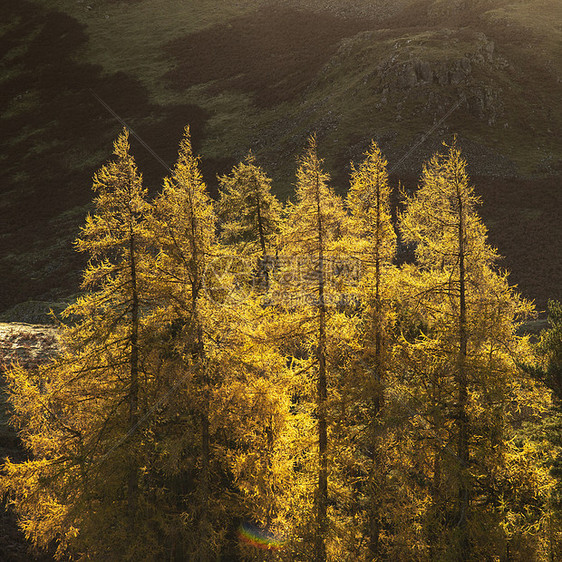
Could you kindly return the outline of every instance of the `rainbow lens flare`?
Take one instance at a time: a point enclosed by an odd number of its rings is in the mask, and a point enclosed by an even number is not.
[[[279,550],[284,547],[285,541],[277,537],[270,532],[249,523],[242,523],[238,530],[238,535],[241,541],[248,545],[265,550]]]

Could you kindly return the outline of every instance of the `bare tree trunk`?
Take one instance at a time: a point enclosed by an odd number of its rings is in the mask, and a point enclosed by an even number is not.
[[[468,385],[466,368],[467,346],[467,330],[466,280],[465,263],[466,255],[464,235],[464,211],[462,197],[458,192],[459,218],[458,242],[459,246],[459,290],[460,294],[459,311],[459,345],[458,368],[458,416],[457,420],[458,432],[458,446],[457,453],[460,465],[458,495],[458,523],[460,532],[459,555],[458,560],[464,562],[470,558],[470,548],[467,525],[470,502],[470,492],[468,482],[469,444],[469,428],[467,408],[468,398]]]
[[[266,243],[263,225],[263,220],[261,214],[261,209],[258,186],[256,184],[256,211],[257,215],[259,239],[261,251],[261,255],[258,261],[258,266],[257,270],[258,278],[258,283],[263,286],[267,290],[269,286],[269,275],[266,266]]]
[[[138,403],[139,345],[138,337],[139,325],[139,303],[137,281],[137,272],[135,238],[131,226],[129,242],[131,286],[132,299],[131,307],[130,366],[129,397],[129,433],[135,432],[138,422]],[[135,521],[138,501],[138,469],[136,465],[136,460],[134,455],[131,456],[128,478],[128,487],[127,492],[129,524],[130,530],[133,530]]]
[[[209,554],[208,558],[210,561],[210,550],[208,547],[210,538],[208,532],[210,523],[209,514],[210,482],[210,446],[209,423],[208,411],[204,411],[202,415],[202,458],[201,456],[202,465],[201,469],[202,471],[201,494],[202,502],[201,506],[202,510],[201,519],[200,523],[202,527],[203,535],[201,538],[205,546],[204,552]]]
[[[318,374],[317,400],[318,416],[319,468],[318,481],[317,529],[315,562],[326,562],[326,539],[328,528],[327,512],[328,496],[328,471],[327,448],[327,424],[326,413],[327,391],[326,362],[326,314],[325,291],[324,252],[323,227],[322,220],[320,198],[319,182],[317,177],[316,188],[319,269],[318,292],[319,324],[319,335],[317,351],[317,358],[319,367]]]
[[[370,492],[369,527],[369,548],[370,556],[374,559],[379,558],[381,549],[380,543],[381,521],[379,491],[374,483],[380,470],[380,465],[378,425],[378,418],[384,403],[384,396],[382,358],[382,330],[381,321],[382,307],[380,291],[381,271],[380,245],[381,241],[381,222],[380,189],[376,190],[376,231],[374,248],[375,254],[375,286],[374,319],[373,317],[375,346],[374,363],[374,395],[372,401],[372,440],[371,445],[373,453],[372,460],[372,483]]]
[[[441,485],[441,461],[440,452],[436,450],[434,459],[433,476],[431,499],[433,518],[430,519],[429,526],[427,533],[427,537],[429,549],[429,560],[435,560],[438,556],[438,547],[437,543],[438,539],[441,515],[440,511],[441,509],[440,493]]]

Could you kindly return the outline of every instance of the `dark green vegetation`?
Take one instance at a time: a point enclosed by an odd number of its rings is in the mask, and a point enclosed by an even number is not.
[[[42,311],[11,307],[28,300],[47,302],[44,309],[76,292],[83,263],[72,251],[72,242],[89,206],[92,173],[109,155],[110,142],[121,126],[91,94],[91,88],[116,112],[170,165],[185,123],[191,124],[195,149],[202,155],[203,173],[214,195],[217,173],[224,173],[251,148],[272,178],[274,190],[283,197],[292,191],[294,157],[314,130],[338,192],[347,190],[350,160],[356,161],[374,137],[389,159],[389,169],[409,187],[415,187],[420,163],[449,135],[456,132],[485,205],[481,212],[515,282],[544,309],[548,297],[559,298],[562,284],[562,234],[559,226],[561,157],[562,6],[558,0],[485,0],[462,2],[446,0],[355,1],[185,0],[93,1],[40,0],[2,1],[3,24],[0,29],[2,130],[0,179],[2,220],[0,224],[0,311],[5,319],[40,319]],[[165,169],[133,139],[133,147],[150,193],[158,191]]]

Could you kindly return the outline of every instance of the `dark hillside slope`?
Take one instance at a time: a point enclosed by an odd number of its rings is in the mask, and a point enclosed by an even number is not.
[[[111,143],[120,126],[92,95],[90,88],[103,98],[111,100],[111,106],[145,136],[156,139],[170,135],[170,140],[156,143],[155,149],[170,162],[174,161],[175,141],[180,138],[185,122],[190,122],[197,136],[205,120],[205,110],[186,104],[160,108],[150,103],[147,92],[138,79],[121,72],[106,75],[100,66],[77,61],[73,54],[88,40],[84,26],[64,13],[45,10],[29,2],[2,2],[2,9],[10,21],[1,38],[4,67],[2,75],[1,104],[4,109],[1,118],[3,134],[0,140],[1,167],[0,172],[3,218],[0,224],[0,275],[4,282],[0,296],[0,310],[34,296],[53,301],[76,290],[81,263],[72,250],[73,241],[91,200],[91,175],[111,153]],[[150,185],[159,186],[162,171],[152,158],[138,157]]]
[[[372,27],[375,23],[366,19],[343,19],[328,13],[303,12],[293,9],[264,7],[253,13],[173,41],[165,47],[165,52],[179,62],[177,66],[165,76],[180,92],[198,84],[216,83],[216,87],[211,86],[210,91],[229,90],[234,89],[250,94],[254,102],[260,106],[270,107],[293,99],[302,94],[337,50],[340,42]]]
[[[202,153],[205,179],[214,187],[217,176],[252,149],[273,179],[278,193],[285,198],[292,189],[295,159],[312,130],[318,133],[320,150],[339,190],[345,192],[350,160],[358,159],[372,137],[379,141],[397,178],[418,175],[423,160],[456,132],[485,201],[484,210],[491,235],[524,293],[544,307],[547,297],[562,298],[559,199],[562,170],[562,4],[557,0],[476,0],[469,2],[445,0],[281,0],[205,0],[195,4],[181,0],[161,0],[69,2],[62,0],[0,0],[6,23],[0,27],[2,126],[0,184],[3,219],[0,224],[0,314],[29,299],[56,302],[76,292],[82,263],[71,246],[89,206],[92,173],[111,155],[111,143],[122,125],[93,97],[90,88],[140,135],[165,162],[173,163],[183,126],[190,122],[197,152]],[[159,188],[165,168],[134,140],[133,151],[152,193]],[[20,307],[3,317],[16,320],[24,308]]]

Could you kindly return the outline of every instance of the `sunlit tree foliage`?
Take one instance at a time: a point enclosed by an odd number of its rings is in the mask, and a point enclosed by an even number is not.
[[[397,265],[392,196],[386,161],[375,142],[352,169],[350,189],[344,202],[331,188],[313,136],[298,163],[295,198],[284,207],[271,193],[271,182],[251,155],[220,180],[220,201],[211,200],[186,127],[176,163],[155,199],[149,203],[124,130],[115,143],[114,158],[94,175],[95,208],[81,232],[76,248],[89,256],[80,297],[64,312],[60,357],[36,371],[14,366],[5,376],[12,418],[30,458],[4,463],[0,488],[10,499],[23,532],[40,549],[54,549],[60,559],[320,562],[348,560],[461,561],[476,560],[556,560],[561,553],[560,477],[561,305],[550,304],[550,327],[536,347],[518,331],[533,309],[510,285],[477,212],[478,199],[466,173],[466,164],[456,144],[426,162],[417,192],[406,198],[398,220],[400,243],[413,246],[416,262]]]

